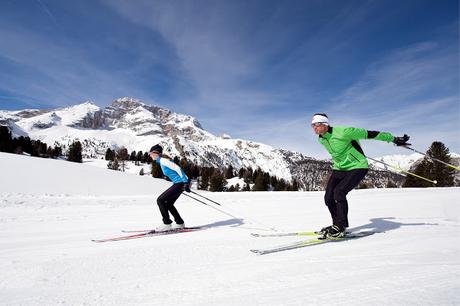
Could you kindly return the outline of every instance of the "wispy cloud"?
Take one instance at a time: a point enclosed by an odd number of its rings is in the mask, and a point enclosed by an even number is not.
[[[51,106],[59,106],[64,104],[77,103],[83,100],[90,99],[106,105],[115,97],[130,95],[148,99],[154,101],[150,93],[137,86],[138,80],[130,77],[130,72],[140,68],[133,66],[128,67],[120,73],[113,69],[107,69],[87,56],[91,47],[57,39],[56,40],[26,28],[16,26],[15,28],[0,27],[0,37],[2,37],[0,59],[8,69],[0,70],[0,89],[9,92],[12,96],[21,97],[26,101],[37,101],[37,97],[41,97],[41,103]]]
[[[194,115],[204,122],[206,127],[217,133],[224,132],[240,137],[249,137],[261,141],[274,139],[266,136],[266,131],[272,131],[274,126],[281,127],[283,121],[294,122],[299,113],[295,108],[303,108],[310,103],[315,89],[308,85],[321,68],[310,65],[309,61],[314,62],[325,49],[330,56],[341,49],[336,42],[347,32],[355,28],[368,17],[372,6],[375,12],[375,6],[370,2],[363,5],[346,7],[336,12],[327,12],[327,17],[332,16],[325,24],[317,21],[311,28],[311,33],[302,27],[307,19],[318,20],[314,10],[318,4],[296,8],[297,3],[291,8],[271,2],[270,8],[245,2],[186,1],[182,2],[146,1],[138,1],[136,5],[122,1],[111,1],[104,2],[126,19],[162,35],[173,47],[182,67],[181,69],[195,89],[194,96],[177,101],[176,106],[183,111]],[[270,141],[274,145],[284,146],[286,143]],[[303,112],[308,114],[308,107]]]
[[[458,49],[452,45],[446,46],[431,42],[425,42],[394,51],[382,59],[374,63],[370,64],[363,76],[333,100],[332,107],[328,108],[336,125],[345,125],[358,126],[374,130],[384,130],[399,134],[406,133],[411,135],[413,144],[422,148],[426,148],[435,140],[442,140],[455,151],[460,151],[460,107],[458,81]],[[378,155],[381,147],[376,147],[371,153]]]
[[[429,95],[436,95],[437,92],[449,90],[453,93],[458,92],[457,84],[458,78],[455,72],[458,71],[457,49],[451,45],[446,49],[434,42],[427,42],[394,51],[382,59],[369,65],[368,69],[361,78],[337,97],[333,99],[334,109],[338,111],[346,109],[352,111],[367,110],[380,111],[389,106],[399,107],[421,99]]]
[[[357,126],[371,130],[389,131],[396,135],[410,134],[414,145],[424,150],[435,140],[444,141],[454,152],[460,152],[460,106],[458,82],[458,70],[457,47],[450,45],[440,45],[434,42],[425,42],[394,50],[384,57],[368,64],[368,68],[358,79],[341,93],[331,99],[332,103],[324,102],[318,103],[316,107],[309,107],[310,113],[306,113],[306,109],[302,109],[300,117],[282,118],[262,124],[259,129],[254,129],[242,134],[245,136],[249,134],[263,141],[281,144],[281,146],[316,156],[327,157],[327,153],[316,144],[316,139],[307,123],[312,113],[320,111],[328,112],[333,125]],[[375,156],[383,153],[404,154],[401,150],[381,143],[364,144],[367,153]],[[281,121],[286,120],[286,125]]]

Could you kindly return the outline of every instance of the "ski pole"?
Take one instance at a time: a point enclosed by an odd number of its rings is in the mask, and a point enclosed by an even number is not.
[[[460,167],[458,167],[454,165],[448,163],[433,157],[425,153],[419,151],[407,146],[400,146],[413,151],[417,153],[421,154],[434,161],[436,161],[454,169],[458,171],[460,171]]]
[[[375,162],[381,163],[382,164],[386,166],[397,170],[401,172],[421,179],[429,182],[436,185],[437,183],[437,181],[435,180],[431,180],[427,178],[420,176],[411,172],[407,171],[404,170],[399,167],[392,165],[390,165],[384,162],[372,158],[365,156],[369,159]]]
[[[210,205],[207,203],[189,195],[190,194],[184,193],[184,195],[190,198],[195,200],[196,201],[212,208],[216,210],[220,211],[220,212],[225,214],[236,219],[242,219],[224,211],[223,210]]]
[[[214,209],[226,215],[239,220],[244,220],[244,218],[240,218],[233,215],[223,210],[216,207],[212,206],[205,202],[192,196],[186,193],[182,193],[186,196],[196,201]],[[272,231],[277,231],[277,229],[273,227],[270,227],[266,225],[256,221],[252,220],[252,221],[248,219],[249,222],[255,223],[267,228]],[[196,194],[196,193],[192,191],[192,192]]]
[[[222,206],[221,204],[206,197],[198,193],[191,190],[190,192],[203,198],[211,202],[220,206]]]

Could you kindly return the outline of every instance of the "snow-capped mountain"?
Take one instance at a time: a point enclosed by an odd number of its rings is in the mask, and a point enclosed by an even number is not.
[[[396,167],[406,171],[411,171],[417,164],[423,160],[424,155],[417,153],[406,155],[388,155],[374,158],[374,159]],[[459,166],[460,162],[460,154],[455,153],[451,152],[450,155],[451,159],[451,163],[454,165]],[[370,160],[369,159],[369,164],[370,164],[377,168],[387,170],[394,171],[394,169],[389,168],[380,163]]]
[[[131,98],[119,98],[107,107],[101,108],[89,101],[73,106],[51,110],[0,111],[0,124],[8,125],[15,136],[28,136],[33,139],[39,139],[49,145],[61,145],[64,150],[76,139],[82,141],[84,156],[95,157],[104,155],[108,147],[114,149],[124,147],[131,151],[146,151],[154,144],[161,143],[169,155],[184,157],[199,165],[223,168],[231,165],[236,169],[243,167],[260,168],[270,174],[289,181],[295,178],[304,190],[318,190],[323,188],[331,168],[330,162],[307,157],[299,153],[274,148],[264,144],[238,139],[232,139],[229,135],[216,136],[206,131],[196,119],[187,115],[175,113],[165,108],[147,104],[140,100]],[[397,186],[401,184],[402,178],[394,173],[383,170],[384,171],[370,171],[366,185],[373,187],[385,187],[390,181]]]
[[[406,171],[414,172],[418,164],[424,159],[424,155],[418,153],[414,153],[409,155],[388,155],[374,158],[374,159],[396,167]],[[387,167],[380,163],[370,160],[369,159],[369,163],[376,168],[387,170],[395,172],[397,170],[393,168]],[[451,152],[450,155],[451,159],[451,163],[456,166],[460,166],[460,154],[455,153]],[[455,186],[460,186],[460,172],[456,171],[454,181]]]
[[[387,155],[379,157],[374,158],[374,159],[385,163],[391,165],[395,166],[406,171],[409,171],[413,164],[424,157],[424,156],[418,153],[414,153],[407,155],[399,155],[401,154],[393,155]],[[388,168],[382,164],[371,160],[368,162],[377,168],[381,169],[392,170],[391,168]]]

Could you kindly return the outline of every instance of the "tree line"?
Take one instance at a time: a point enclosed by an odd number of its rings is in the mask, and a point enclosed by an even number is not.
[[[299,190],[299,183],[295,180],[291,183],[262,171],[260,168],[255,170],[251,168],[242,168],[236,171],[231,165],[223,169],[212,167],[200,166],[185,158],[181,159],[177,157],[172,158],[173,162],[180,166],[189,178],[197,182],[197,188],[201,190],[216,191],[227,191],[231,192],[242,191],[295,191]],[[151,169],[150,174],[156,178],[164,178],[161,168],[157,163],[153,163],[148,153],[140,151],[133,151],[129,154],[127,149],[123,147],[117,150],[107,149],[105,154],[105,158],[108,162],[107,167],[113,170],[119,170],[124,171],[124,166],[127,161],[131,161],[137,165],[141,163],[151,165]],[[227,179],[238,177],[245,181],[241,185],[237,184],[227,187]],[[142,168],[140,175],[145,174]]]
[[[57,158],[63,156],[63,152],[62,147],[57,145],[51,146],[40,140],[33,140],[29,137],[19,136],[21,137],[12,137],[10,129],[6,126],[0,126],[0,152],[5,152],[19,154],[28,154],[32,156],[46,158]],[[67,158],[68,161],[78,162],[82,162],[82,157],[81,153],[82,149],[82,144],[78,141],[74,141],[69,147]]]
[[[189,178],[196,180],[198,189],[213,191],[299,191],[299,183],[295,179],[291,183],[265,172],[260,169],[242,168],[236,171],[231,165],[222,169],[214,167],[199,166],[184,158],[176,157],[172,160],[183,169]],[[57,145],[51,146],[39,140],[33,140],[28,137],[12,137],[10,129],[6,126],[0,126],[0,152],[23,154],[45,158],[56,158],[64,156],[62,147]],[[123,147],[117,150],[107,149],[105,159],[110,162],[106,166],[110,169],[124,171],[127,161],[131,161],[137,165],[144,164],[151,164],[150,174],[155,178],[165,178],[158,163],[153,163],[148,153],[140,151],[133,151],[129,154],[127,149]],[[418,175],[437,181],[437,187],[455,186],[455,170],[432,160],[427,156],[410,170]],[[452,163],[448,148],[441,142],[435,140],[427,151],[427,155],[450,164]],[[82,143],[77,140],[70,145],[65,158],[69,161],[82,163]],[[408,175],[402,187],[432,187],[433,185],[421,179]],[[227,180],[236,176],[243,180],[242,185],[238,184],[226,187]],[[142,168],[140,175],[145,174]]]

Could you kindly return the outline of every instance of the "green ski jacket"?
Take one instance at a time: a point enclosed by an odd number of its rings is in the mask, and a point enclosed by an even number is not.
[[[359,139],[372,139],[390,142],[394,140],[394,136],[390,133],[386,132],[370,131],[360,128],[335,126],[337,127],[330,127],[326,133],[318,138],[320,142],[332,156],[333,164],[333,170],[342,170],[347,171],[355,169],[368,169],[368,161],[359,143]]]

